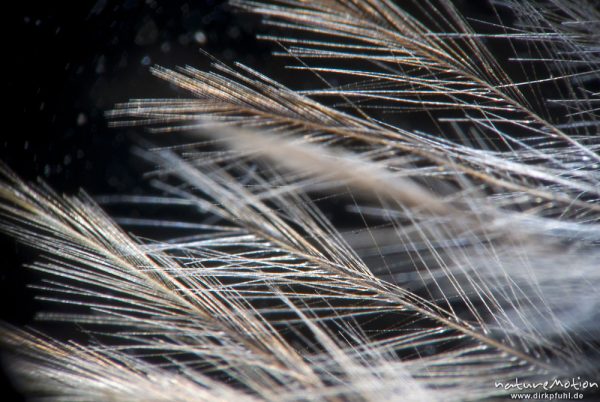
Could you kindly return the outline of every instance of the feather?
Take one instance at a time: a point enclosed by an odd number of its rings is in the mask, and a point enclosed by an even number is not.
[[[45,259],[32,266],[47,277],[40,287],[51,301],[88,307],[86,314],[50,314],[45,317],[103,329],[104,340],[79,345],[52,340],[4,325],[2,340],[12,351],[12,370],[27,379],[33,371],[42,384],[23,383],[23,388],[62,400],[135,400],[143,389],[149,400],[476,400],[506,396],[511,390],[494,385],[519,380],[534,382],[564,376],[597,377],[600,261],[600,178],[594,84],[599,72],[594,31],[581,21],[597,10],[584,14],[569,1],[528,2],[494,1],[494,7],[513,12],[515,26],[499,21],[485,25],[496,33],[477,31],[451,2],[441,1],[336,0],[259,2],[235,0],[235,7],[265,16],[267,24],[288,34],[271,36],[297,64],[291,68],[312,73],[324,87],[295,91],[239,63],[232,68],[214,60],[213,70],[152,68],[152,73],[191,94],[191,99],[140,99],[116,106],[109,114],[114,126],[148,125],[157,134],[173,133],[188,140],[179,146],[138,153],[156,168],[149,176],[161,196],[113,198],[119,203],[165,203],[186,209],[199,223],[160,219],[116,219],[124,225],[170,227],[175,232],[193,230],[193,234],[152,241],[127,234],[86,195],[62,198],[45,186],[27,185],[4,166],[0,183],[1,230],[42,252]],[[494,53],[490,40],[508,43],[526,79],[517,82]],[[323,202],[343,204],[351,227],[338,227],[327,217]],[[536,50],[532,58],[520,57],[521,43]],[[414,114],[423,123],[413,128],[401,116]],[[540,61],[546,67],[529,69]]]

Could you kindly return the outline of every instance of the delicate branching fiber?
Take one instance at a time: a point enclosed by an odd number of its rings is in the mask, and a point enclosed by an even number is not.
[[[4,167],[0,184],[2,230],[45,253],[45,260],[32,266],[47,278],[40,287],[51,300],[87,308],[83,314],[45,315],[94,327],[102,339],[80,345],[51,341],[5,326],[2,339],[13,351],[12,368],[19,376],[41,378],[41,383],[22,382],[24,389],[61,400],[465,400],[502,397],[511,391],[493,384],[548,379],[563,375],[597,378],[600,295],[600,168],[597,104],[600,59],[597,47],[597,10],[590,3],[581,8],[570,1],[493,1],[494,21],[469,20],[449,1],[332,0],[251,2],[234,1],[236,7],[265,16],[267,24],[286,33],[269,35],[296,64],[289,67],[314,75],[323,87],[293,90],[241,64],[231,68],[215,60],[213,70],[152,68],[155,75],[194,95],[189,99],[141,99],[117,106],[109,115],[114,126],[145,125],[157,133],[185,134],[183,145],[139,153],[157,168],[148,175],[161,196],[115,197],[104,202],[165,204],[185,208],[195,222],[124,217],[114,219],[123,225],[170,228],[171,238],[148,240],[125,233],[87,197],[60,197],[44,186],[27,185]],[[327,215],[340,206],[351,219],[341,225]],[[498,43],[512,51],[508,61],[496,55]]]

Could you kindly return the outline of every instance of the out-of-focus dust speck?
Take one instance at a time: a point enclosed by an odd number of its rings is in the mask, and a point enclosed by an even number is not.
[[[98,0],[92,8],[90,12],[90,14],[100,14],[106,6],[107,4],[107,0]]]
[[[87,116],[83,113],[79,113],[76,121],[78,126],[82,126],[86,124],[87,122]]]
[[[121,69],[126,68],[128,64],[128,56],[127,52],[123,52],[119,61],[117,67]]]
[[[148,19],[143,23],[136,36],[134,41],[136,45],[142,46],[146,46],[155,43],[158,37],[158,28],[156,24],[153,19]]]
[[[235,53],[233,49],[229,48],[228,48],[223,51],[223,57],[227,60],[233,60],[235,56]]]
[[[39,110],[42,111],[45,109],[45,102],[41,102],[40,105]]]
[[[151,64],[151,58],[147,55],[141,59],[141,64],[147,66]]]
[[[168,53],[171,49],[171,44],[168,42],[163,42],[161,45],[161,51],[164,53]]]
[[[68,154],[64,156],[63,163],[66,167],[67,166],[71,163],[72,159],[70,155]]]
[[[50,165],[46,164],[44,167],[43,173],[46,177],[50,176],[51,170]]]
[[[100,55],[100,56],[97,61],[95,70],[97,74],[102,74],[106,72],[106,59],[104,55]]]
[[[79,159],[83,159],[85,155],[85,152],[83,150],[79,149],[76,152],[76,158]]]
[[[107,181],[110,186],[113,187],[117,187],[119,184],[119,179],[117,177],[113,176],[111,176]]]
[[[195,42],[199,44],[205,44],[207,40],[206,34],[203,31],[199,30],[195,32],[193,37],[194,37]]]
[[[233,39],[237,39],[240,35],[240,31],[239,27],[235,26],[229,28],[227,32],[228,36]]]
[[[24,150],[27,150],[29,147],[29,141],[25,141],[24,144]]]
[[[123,4],[123,8],[126,10],[128,10],[136,8],[138,4],[138,0],[126,0]]]

